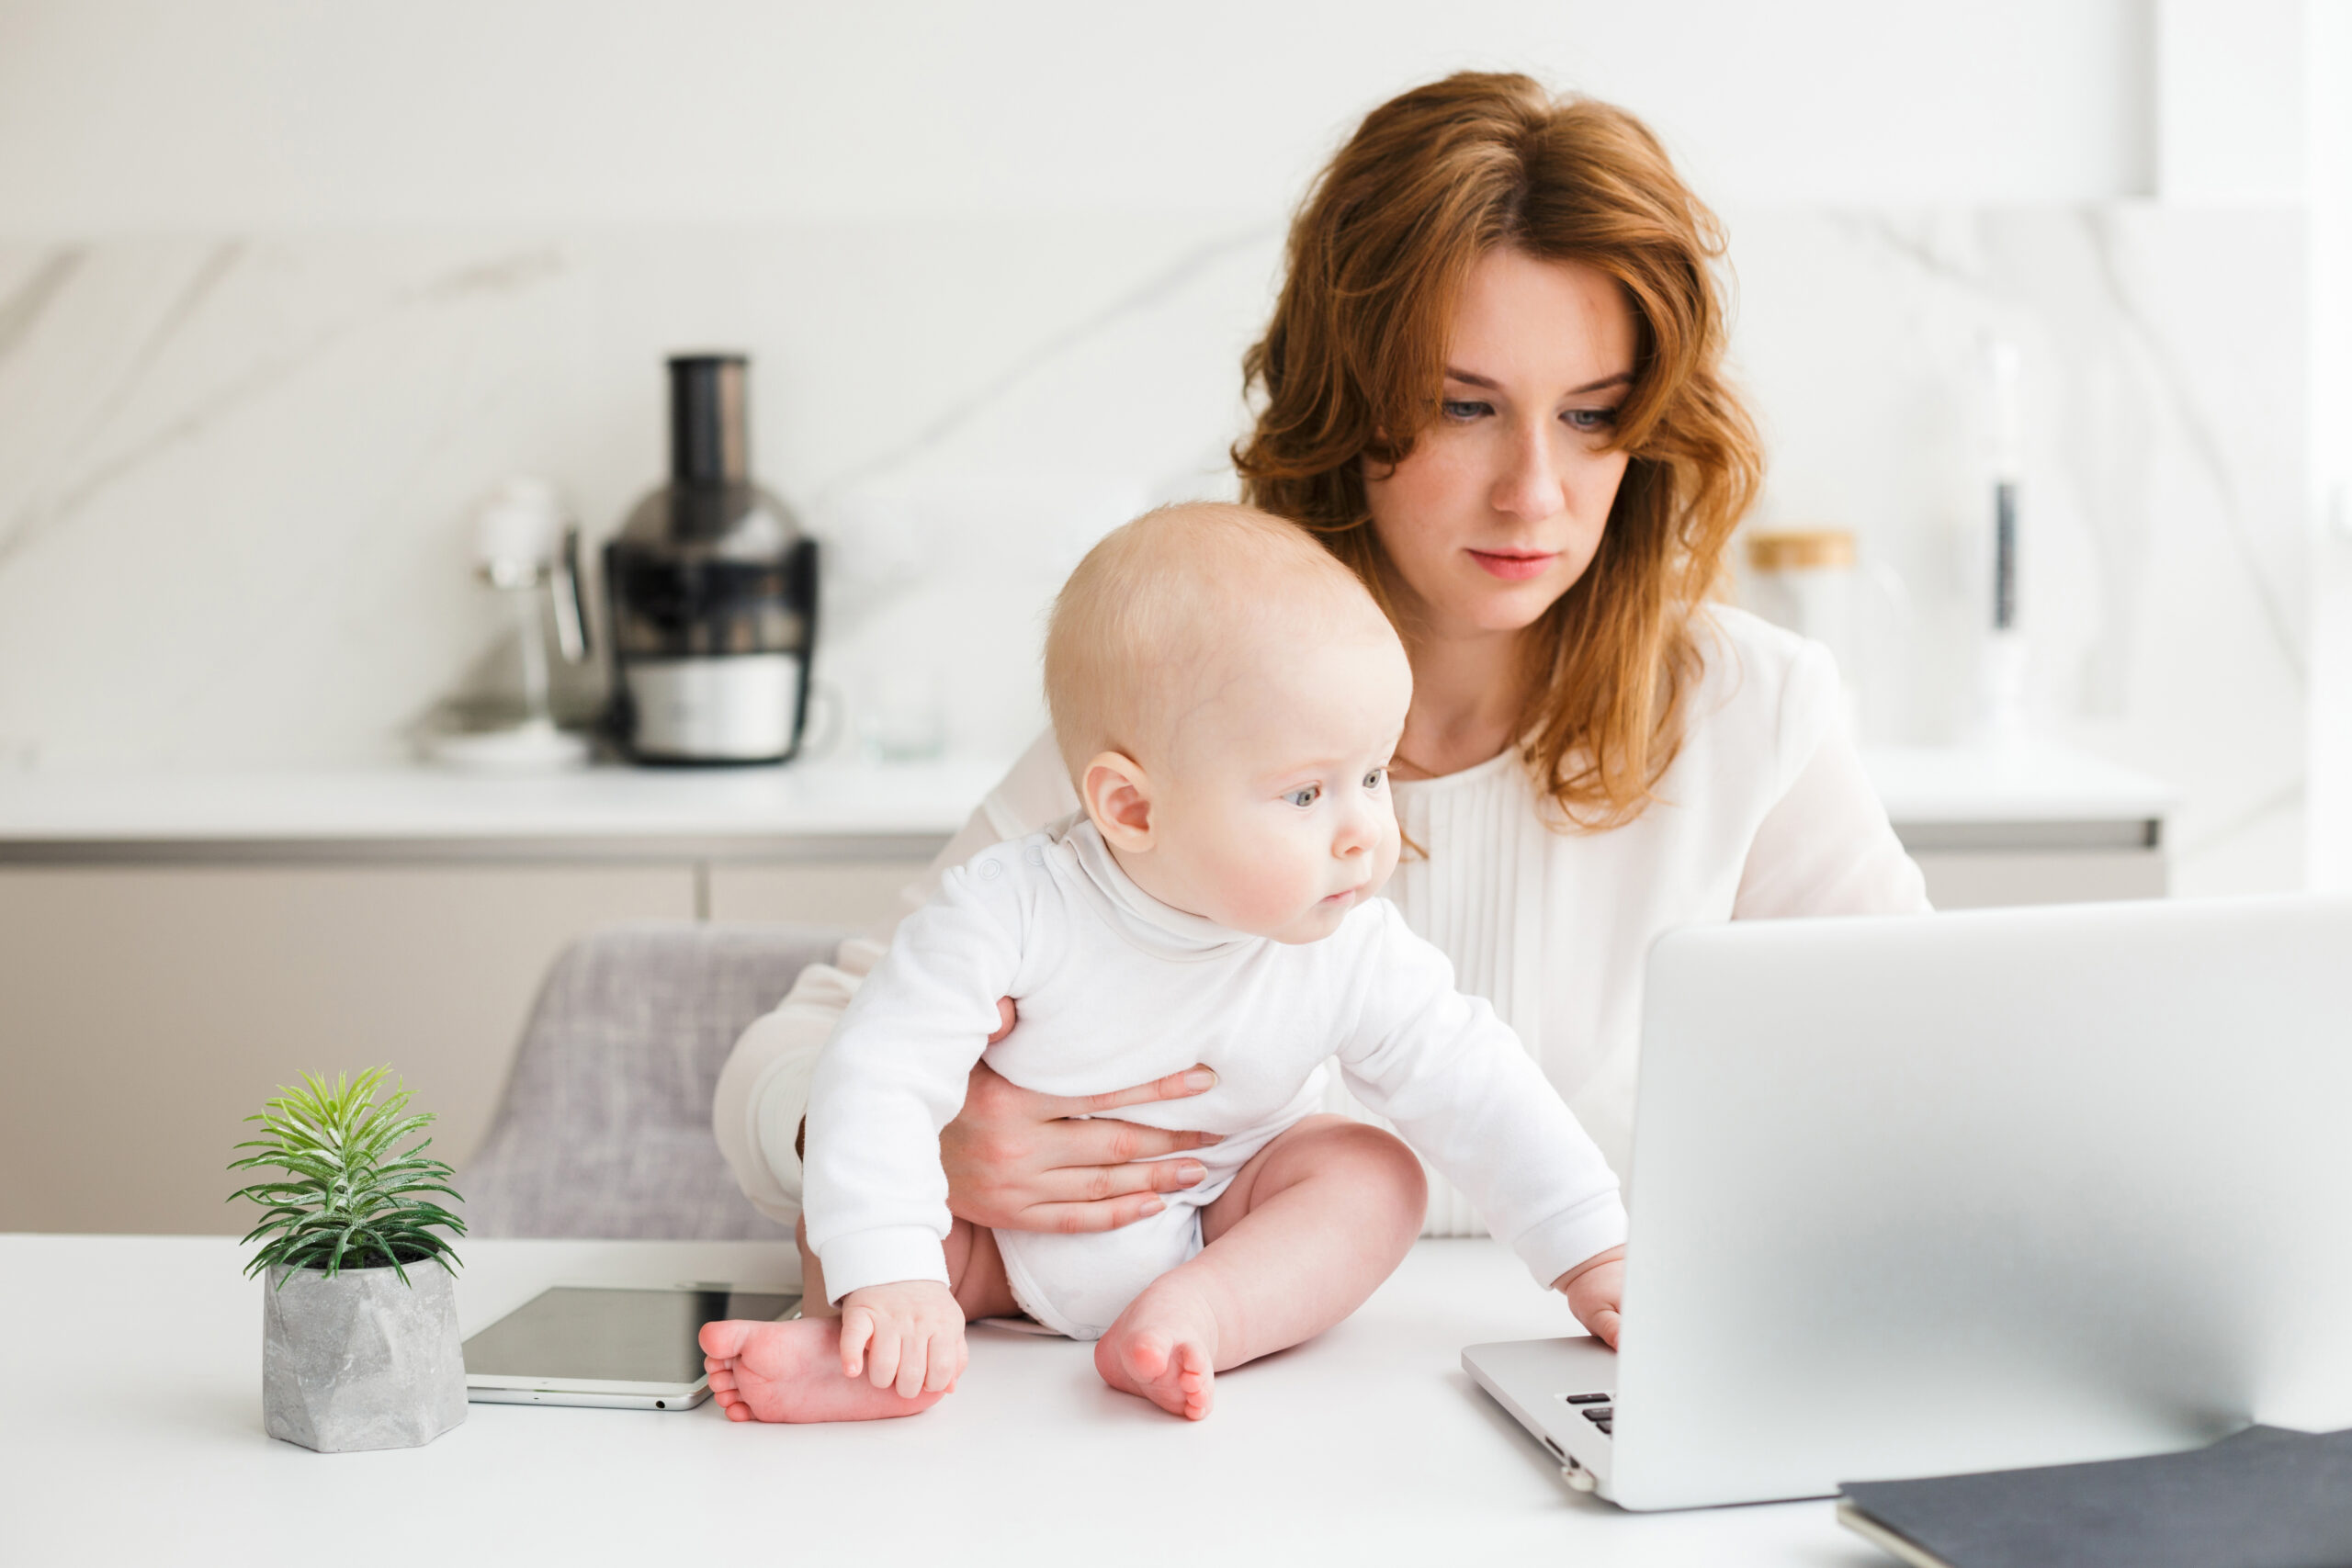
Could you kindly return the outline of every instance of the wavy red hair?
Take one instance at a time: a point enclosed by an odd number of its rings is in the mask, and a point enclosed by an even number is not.
[[[1526,75],[1463,73],[1406,93],[1374,109],[1311,188],[1289,231],[1286,276],[1271,324],[1243,362],[1257,412],[1254,429],[1232,452],[1247,500],[1316,534],[1395,616],[1391,566],[1370,522],[1363,468],[1401,462],[1439,412],[1450,321],[1465,279],[1478,258],[1499,247],[1598,268],[1623,288],[1637,325],[1636,373],[1612,438],[1630,458],[1594,560],[1524,635],[1528,695],[1519,743],[1524,760],[1566,824],[1597,830],[1638,817],[1680,746],[1683,709],[1702,665],[1691,616],[1719,580],[1731,534],[1761,487],[1761,441],[1723,369],[1727,321],[1713,273],[1724,249],[1719,222],[1683,183],[1657,138],[1629,113],[1586,98],[1555,97]]]

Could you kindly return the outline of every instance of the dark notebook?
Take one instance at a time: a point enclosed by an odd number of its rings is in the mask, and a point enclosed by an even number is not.
[[[2138,1459],[1906,1481],[1846,1483],[1840,1519],[1892,1553],[1925,1568],[2312,1568],[2352,1566],[2352,1430],[2316,1435],[2256,1425],[2199,1450]]]

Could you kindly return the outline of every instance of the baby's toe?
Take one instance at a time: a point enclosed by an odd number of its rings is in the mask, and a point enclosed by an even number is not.
[[[1170,1361],[1169,1347],[1156,1335],[1147,1333],[1134,1337],[1121,1348],[1130,1374],[1142,1381],[1155,1381],[1166,1374]]]
[[[745,1341],[757,1325],[742,1320],[722,1320],[705,1324],[698,1333],[697,1341],[706,1357],[719,1359],[732,1359],[740,1353]]]

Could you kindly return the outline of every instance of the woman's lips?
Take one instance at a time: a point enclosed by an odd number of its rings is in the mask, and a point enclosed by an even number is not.
[[[1467,552],[1489,574],[1500,580],[1511,581],[1524,581],[1541,575],[1557,558],[1557,552],[1542,554],[1492,552],[1472,549]]]

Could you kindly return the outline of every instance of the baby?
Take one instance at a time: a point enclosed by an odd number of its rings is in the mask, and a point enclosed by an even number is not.
[[[1395,632],[1355,577],[1296,527],[1239,506],[1198,504],[1154,512],[1107,536],[1080,565],[1056,603],[1045,658],[1051,716],[1085,812],[1051,830],[982,851],[908,919],[846,1011],[816,1071],[807,1123],[802,1321],[711,1324],[701,1334],[713,1391],[732,1419],[833,1420],[912,1414],[941,1398],[965,1369],[967,1318],[1021,1314],[1094,1348],[1105,1382],[1194,1420],[1209,1412],[1213,1374],[1310,1337],[1345,1317],[1393,1268],[1421,1223],[1408,1183],[1353,1180],[1373,1129],[1318,1116],[1323,1061],[1336,1055],[1349,1087],[1471,1196],[1490,1225],[1595,1333],[1614,1343],[1626,1220],[1611,1168],[1489,1004],[1456,992],[1449,963],[1375,896],[1396,864],[1400,837],[1385,774],[1412,694],[1409,666]],[[1102,1235],[992,1233],[950,1216],[937,1140],[981,1055],[1009,1081],[1046,1094],[1088,1094],[1207,1064],[1216,1084],[1199,1097],[1138,1108],[1137,1120],[1222,1135],[1198,1153],[1207,1176],[1138,1223]],[[998,1043],[1000,997],[1015,1000],[1018,1026]]]

